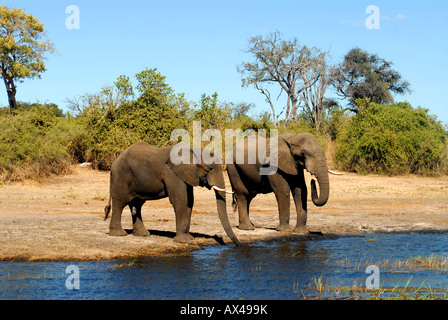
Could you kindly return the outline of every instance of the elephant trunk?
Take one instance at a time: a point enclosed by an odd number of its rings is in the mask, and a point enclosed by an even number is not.
[[[228,219],[226,208],[226,193],[221,191],[217,191],[215,190],[216,199],[217,203],[218,215],[222,225],[226,233],[235,245],[240,246],[241,244],[238,240],[233,231],[230,225],[230,223]]]
[[[221,174],[215,175],[216,183],[211,184],[212,188],[214,189],[216,198],[218,215],[222,225],[226,233],[235,245],[239,246],[242,244],[238,240],[233,231],[230,225],[227,214],[226,201],[226,195],[224,179],[222,173],[220,166],[214,169]]]
[[[328,170],[324,158],[320,162],[319,160],[320,165],[314,174],[316,176],[319,186],[320,192],[318,196],[315,180],[313,178],[311,181],[311,194],[313,203],[317,206],[322,206],[326,204],[328,200],[329,196],[329,181]]]

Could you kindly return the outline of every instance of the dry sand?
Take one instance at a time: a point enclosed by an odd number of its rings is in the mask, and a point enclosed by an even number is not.
[[[120,258],[132,258],[146,255],[183,254],[207,244],[231,243],[221,226],[217,216],[214,192],[203,188],[195,187],[195,201],[190,232],[196,238],[189,245],[173,242],[175,227],[174,212],[168,199],[147,202],[143,208],[142,214],[146,228],[152,233],[149,237],[137,237],[130,235],[123,237],[108,237],[109,220],[104,221],[104,208],[109,196],[109,173],[73,166],[73,174],[53,177],[41,183],[31,181],[0,184],[0,260],[96,260]],[[355,233],[392,232],[448,232],[448,177],[426,178],[412,176],[392,177],[344,173],[344,175],[330,176],[330,201],[323,207],[316,207],[309,201],[308,227],[314,236]],[[236,236],[244,243],[266,239],[282,237],[286,240],[301,236],[274,231],[278,221],[277,205],[273,194],[258,195],[251,203],[251,219],[257,228],[252,231],[243,231],[236,228],[238,217],[231,207],[231,196],[228,194],[228,214]],[[130,212],[126,209],[123,213],[123,228],[132,229]],[[293,201],[291,201],[291,226],[295,225],[296,215]],[[226,176],[227,186],[231,188]]]

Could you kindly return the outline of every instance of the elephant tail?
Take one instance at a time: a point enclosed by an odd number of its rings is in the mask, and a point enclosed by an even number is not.
[[[111,203],[112,197],[111,199],[112,182],[112,170],[110,173],[110,192],[108,204],[104,209],[105,215],[104,220],[107,220],[109,214],[111,209]]]
[[[108,205],[104,208],[105,216],[104,220],[107,220],[109,214],[111,209],[111,196],[109,199]]]

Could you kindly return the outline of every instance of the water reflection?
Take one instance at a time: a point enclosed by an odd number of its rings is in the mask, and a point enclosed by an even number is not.
[[[311,240],[306,240],[261,242],[242,247],[216,245],[194,252],[189,256],[175,257],[148,257],[135,260],[118,260],[98,262],[0,262],[0,299],[218,299],[292,299],[299,298],[298,289],[313,285],[313,279],[320,278],[335,285],[350,286],[354,284],[364,285],[368,274],[364,273],[367,265],[375,264],[379,265],[382,286],[405,286],[411,276],[415,287],[420,286],[424,282],[433,289],[446,289],[448,281],[448,268],[435,270],[416,269],[404,272],[391,268],[393,261],[410,259],[410,257],[435,255],[447,257],[448,234],[375,234],[335,238],[315,237]],[[68,275],[65,270],[70,264],[79,267],[80,290],[69,290],[65,285]]]

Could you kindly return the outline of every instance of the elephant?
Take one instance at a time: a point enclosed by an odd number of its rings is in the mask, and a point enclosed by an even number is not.
[[[329,197],[329,177],[324,153],[321,146],[314,135],[306,133],[284,133],[277,136],[278,141],[277,166],[272,174],[260,174],[260,169],[268,165],[275,155],[270,153],[271,140],[258,136],[257,143],[248,143],[246,138],[235,145],[230,161],[226,160],[228,176],[234,193],[233,198],[234,209],[238,208],[239,218],[238,228],[242,230],[253,230],[254,226],[249,218],[249,207],[252,200],[256,195],[274,192],[276,197],[279,213],[279,224],[275,230],[282,231],[292,231],[289,224],[290,214],[290,193],[292,193],[296,208],[297,216],[297,223],[292,232],[302,234],[308,234],[309,232],[306,226],[307,218],[307,188],[304,176],[304,168],[316,177],[319,185],[320,194],[317,193],[315,180],[311,179],[311,190],[312,202],[317,206],[325,205]],[[255,146],[266,145],[266,157],[262,159],[258,154],[256,161],[248,162],[248,155],[258,153]],[[244,153],[245,160],[239,164],[236,157],[238,153]]]
[[[178,144],[170,147],[158,148],[142,141],[131,145],[113,162],[110,174],[110,193],[109,202],[105,209],[105,221],[112,208],[112,213],[109,228],[109,236],[126,236],[127,232],[121,227],[121,215],[125,206],[129,206],[132,215],[133,229],[133,236],[148,236],[149,232],[145,227],[142,220],[141,211],[142,205],[148,200],[154,200],[168,197],[175,211],[176,223],[176,232],[175,241],[185,243],[194,238],[189,234],[191,214],[194,201],[193,187],[198,186],[214,189],[216,199],[218,215],[225,232],[236,245],[241,245],[233,232],[227,216],[225,186],[221,164],[216,163],[208,164],[201,160],[202,149],[187,146],[186,158],[191,161],[175,162],[170,155],[175,154],[173,148],[182,146]],[[192,159],[200,159],[196,162]]]

